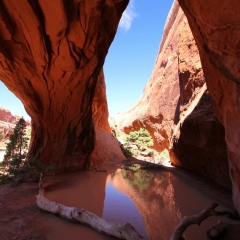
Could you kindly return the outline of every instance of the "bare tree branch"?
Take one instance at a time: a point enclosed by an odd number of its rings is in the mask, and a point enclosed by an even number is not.
[[[200,225],[202,221],[203,221],[207,218],[213,215],[221,215],[226,214],[229,212],[227,211],[216,211],[215,209],[218,205],[218,203],[214,202],[211,205],[198,214],[190,216],[184,216],[182,220],[178,225],[175,230],[170,240],[182,240],[184,239],[182,236],[186,229],[191,225],[196,224]]]

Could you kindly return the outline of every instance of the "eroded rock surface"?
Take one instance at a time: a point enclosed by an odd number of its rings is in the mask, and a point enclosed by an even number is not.
[[[119,0],[67,1],[59,0],[50,2],[45,0],[33,1],[17,1],[12,0],[8,1],[1,1],[0,6],[0,78],[4,83],[23,103],[27,112],[32,117],[32,140],[29,151],[46,164],[55,163],[58,170],[88,168],[90,164],[90,156],[95,146],[95,134],[94,127],[92,103],[97,92],[96,88],[99,74],[102,68],[106,54],[115,34],[122,13],[128,4],[128,0]]]
[[[225,133],[224,128],[217,118],[213,111],[208,91],[202,97],[196,107],[183,123],[180,130],[181,133],[178,139],[175,139],[173,145],[173,151],[177,158],[172,158],[172,163],[197,172],[200,173],[208,178],[213,178],[215,182],[231,190],[231,180],[229,175],[229,171],[227,151],[224,135]]]
[[[154,148],[159,151],[166,149],[170,151],[172,164],[184,167],[198,172],[213,179],[226,187],[231,188],[228,166],[227,152],[224,137],[224,129],[213,112],[210,98],[205,98],[208,94],[198,49],[187,20],[177,1],[175,1],[167,19],[164,32],[155,64],[152,75],[145,88],[143,94],[137,104],[130,111],[118,114],[115,119],[117,126],[123,129],[126,134],[132,131],[138,130],[142,127],[146,128],[151,134],[154,140]]]
[[[233,199],[238,210],[240,212],[240,138],[240,111],[239,107],[240,79],[240,60],[239,56],[240,42],[240,14],[239,16],[240,8],[239,1],[235,0],[225,1],[220,2],[216,0],[207,2],[202,0],[198,1],[188,0],[178,0],[187,17],[192,31],[198,47],[203,67],[207,85],[210,93],[214,108],[215,113],[225,128],[225,135],[228,151],[230,170],[233,186]]]
[[[120,160],[126,159],[121,150],[119,144],[118,140],[114,137],[111,131],[108,120],[108,107],[106,97],[106,89],[103,71],[101,71],[98,77],[98,81],[97,83],[95,95],[93,100],[92,109],[95,131],[95,140],[94,149],[91,155],[90,160],[90,167],[98,167],[104,163],[110,163],[114,164]]]
[[[151,134],[154,139],[155,144],[154,148],[160,151],[170,147],[174,129],[182,120],[186,114],[187,109],[192,108],[192,105],[197,105],[194,101],[198,96],[203,94],[206,89],[202,68],[196,45],[185,17],[177,2],[175,2],[168,17],[163,37],[152,75],[145,88],[143,94],[137,104],[127,112],[118,114],[115,119],[117,125],[123,128],[126,134],[133,130],[139,130],[140,127],[145,127]]]

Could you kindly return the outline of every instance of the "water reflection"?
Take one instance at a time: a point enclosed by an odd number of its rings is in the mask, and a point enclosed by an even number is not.
[[[170,182],[170,173],[166,172],[161,172],[161,174],[157,174],[149,171],[139,169],[137,170],[117,170],[111,177],[111,181],[114,188],[128,196],[133,201],[141,216],[137,217],[137,213],[131,223],[129,217],[124,218],[126,219],[140,232],[144,228],[136,223],[136,221],[142,220],[146,230],[148,233],[148,237],[145,233],[145,239],[153,239],[164,240],[169,239],[175,227],[178,223],[181,215],[176,209],[174,198],[174,190]],[[112,221],[118,221],[115,217]],[[108,186],[106,192],[108,197]],[[129,210],[125,209],[127,215]]]
[[[113,222],[127,222],[131,223],[146,240],[150,239],[148,235],[142,220],[142,217],[137,209],[135,205],[130,198],[116,189],[112,184],[112,182],[109,182],[106,188],[106,195],[104,203],[104,209],[102,217],[108,221]]]
[[[162,170],[144,170],[140,169],[130,170],[122,170],[118,169],[115,173],[108,177],[108,182],[112,182],[106,187],[106,194],[104,212],[115,202],[121,202],[121,207],[119,207],[119,211],[115,210],[112,221],[118,222],[118,215],[122,215],[122,212],[125,212],[125,217],[122,221],[131,223],[146,239],[159,240],[168,240],[171,236],[183,216],[192,215],[198,213],[210,205],[213,201],[213,200],[205,196],[170,172]],[[195,225],[189,227],[184,235],[185,239],[192,240],[192,239],[199,240],[207,239],[206,230],[211,226],[215,225],[219,219],[219,217],[211,217],[203,222],[200,227]],[[124,205],[124,201],[122,197],[118,197],[119,193],[107,201],[109,193],[109,191],[113,191],[112,187],[117,191],[129,197],[135,205],[131,204],[131,207],[138,210],[141,216],[135,213],[133,214],[129,209],[130,205]],[[143,234],[146,228],[147,234]],[[109,210],[109,215],[111,215],[111,210]],[[222,204],[220,208],[224,208]],[[225,222],[229,220],[224,219]]]
[[[145,239],[160,240],[169,240],[175,228],[183,216],[196,214],[211,204],[213,200],[205,196],[195,189],[167,170],[146,170],[138,169],[130,170],[118,169],[114,168],[107,168],[107,172],[85,172],[64,174],[57,177],[62,180],[62,184],[48,188],[46,197],[54,201],[67,205],[86,209],[93,212],[111,222],[129,222],[138,230]],[[111,239],[109,237],[99,234],[90,229],[80,225],[73,225],[57,218],[51,215],[51,217],[48,216],[44,223],[51,226],[47,238],[52,240],[59,239],[63,240],[72,239],[79,239],[80,234],[82,240],[95,239]],[[201,240],[208,239],[205,233],[207,228],[216,224],[219,218],[211,217],[203,222],[200,226],[192,226],[186,232],[184,237],[189,240]],[[66,233],[71,231],[71,239]]]

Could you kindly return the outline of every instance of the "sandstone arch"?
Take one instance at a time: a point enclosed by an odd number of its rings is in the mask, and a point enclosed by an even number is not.
[[[17,97],[21,99],[28,113],[32,117],[33,133],[33,139],[30,150],[46,164],[53,162],[57,164],[58,169],[85,168],[90,164],[89,157],[94,147],[94,126],[92,106],[99,75],[110,44],[114,37],[121,14],[128,4],[128,0],[96,0],[92,1],[82,0],[58,0],[50,2],[45,0],[27,1],[1,0],[0,5],[0,78],[5,84]],[[237,0],[223,1],[213,0],[207,3],[202,0],[197,1],[189,0],[178,0],[186,15],[198,47],[208,88],[213,102],[215,112],[225,128],[234,198],[238,211],[240,211],[240,149],[239,102],[240,64],[239,60],[240,38],[240,19],[239,15],[240,7]]]

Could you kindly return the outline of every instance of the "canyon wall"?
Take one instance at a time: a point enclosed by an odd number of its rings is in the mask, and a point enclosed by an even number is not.
[[[239,16],[240,8],[239,1],[235,0],[223,1],[219,1],[215,0],[207,2],[202,0],[198,1],[188,0],[178,0],[186,15],[194,37],[198,47],[205,75],[207,86],[209,90],[215,113],[225,128],[225,135],[228,151],[229,164],[233,188],[233,198],[235,205],[240,213],[240,137],[240,111],[239,107],[240,85],[240,60],[239,56],[240,48],[240,14]]]
[[[7,109],[4,108],[0,106],[0,147],[1,147],[5,148],[6,144],[7,143],[10,136],[13,132],[17,122],[19,121],[20,117],[21,116],[14,115]],[[29,127],[31,126],[31,121],[27,120],[25,120],[26,122],[26,126]]]
[[[230,189],[231,185],[228,168],[228,160],[226,146],[224,139],[224,128],[214,114],[206,84],[198,49],[190,28],[186,17],[179,5],[177,0],[175,1],[167,19],[160,47],[152,74],[144,90],[143,94],[135,106],[128,111],[118,114],[115,118],[115,124],[126,133],[137,130],[143,127],[149,131],[154,140],[154,148],[159,151],[169,150],[172,164],[199,172],[204,175],[213,179],[222,185]]]
[[[128,0],[95,0],[91,1],[83,0],[70,1],[59,0],[50,2],[45,0],[23,0],[19,1],[9,0],[0,1],[0,78],[10,91],[14,93],[23,103],[27,112],[32,120],[32,140],[30,146],[30,152],[38,159],[47,165],[53,163],[57,166],[56,170],[88,168],[91,164],[91,154],[95,147],[96,142],[95,125],[93,118],[94,106],[93,100],[97,92],[96,88],[101,70],[109,47],[115,35],[122,13],[128,4]]]
[[[126,159],[121,150],[119,146],[119,142],[112,134],[111,129],[109,125],[108,118],[109,115],[106,94],[106,87],[102,69],[98,77],[98,81],[96,86],[96,90],[93,101],[92,106],[92,114],[94,121],[95,138],[94,149],[90,157],[90,167],[97,167],[104,163],[107,164],[113,164],[122,160]]]
[[[6,122],[9,123],[16,124],[20,117],[15,115],[14,117],[11,112],[7,109],[4,108],[0,106],[0,121]]]

